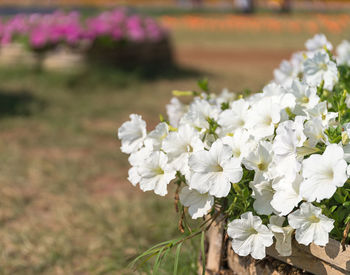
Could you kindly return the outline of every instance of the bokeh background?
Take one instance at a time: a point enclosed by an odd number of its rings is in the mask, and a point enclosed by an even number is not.
[[[126,59],[127,67],[117,62],[87,62],[75,48],[73,57],[67,49],[49,49],[49,55],[55,57],[52,66],[38,66],[26,61],[33,51],[12,41],[1,44],[0,55],[0,274],[150,274],[152,265],[147,263],[136,271],[126,267],[132,258],[154,244],[180,235],[177,229],[178,216],[175,211],[172,195],[162,198],[150,193],[144,193],[127,182],[128,158],[121,153],[116,135],[118,127],[133,113],[141,114],[152,130],[159,120],[159,114],[166,114],[165,106],[172,98],[171,90],[194,90],[198,79],[208,77],[211,91],[219,93],[224,87],[239,94],[245,90],[258,91],[273,78],[273,71],[283,59],[288,59],[293,52],[303,49],[305,40],[317,33],[324,32],[334,45],[350,37],[350,7],[348,1],[252,0],[254,1],[198,0],[159,1],[141,0],[116,1],[110,0],[0,0],[1,27],[16,14],[51,13],[58,9],[64,12],[78,11],[83,19],[117,7],[127,7],[130,12],[152,17],[167,30],[173,58],[164,62],[133,62],[133,55],[144,48],[142,43],[131,51]],[[195,274],[197,267],[197,239],[183,247],[179,274]],[[173,254],[161,266],[160,274],[172,274]],[[114,59],[102,50],[99,56]],[[151,57],[157,50],[151,49],[147,52]],[[119,47],[112,50],[119,53]]]

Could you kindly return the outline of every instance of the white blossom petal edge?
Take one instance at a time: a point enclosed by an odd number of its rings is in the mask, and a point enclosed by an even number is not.
[[[147,191],[154,190],[155,194],[162,196],[165,196],[167,193],[167,186],[171,180],[175,178],[176,171],[172,169],[168,163],[168,158],[163,152],[157,151],[151,154],[145,161],[142,167],[141,165],[138,170],[140,178],[140,187],[143,191]]]
[[[232,221],[228,225],[227,233],[232,239],[232,248],[238,255],[242,256],[246,256],[250,254],[253,258],[257,259],[261,259],[265,257],[266,253],[265,248],[271,246],[273,243],[273,233],[269,230],[267,226],[263,225],[260,217],[253,216],[252,212],[247,212],[241,215],[241,219],[237,219]]]
[[[315,200],[320,201],[320,200],[330,198],[335,192],[337,188],[343,186],[347,179],[346,171],[347,165],[346,161],[344,159],[344,152],[341,146],[334,144],[330,144],[322,155],[315,154],[303,161],[302,174],[305,180],[300,184],[300,190],[301,196],[311,202]]]
[[[227,196],[231,187],[231,182],[235,183],[241,180],[243,174],[239,159],[232,157],[232,149],[227,145],[223,144],[221,140],[217,140],[212,145],[209,151],[204,150],[193,153],[189,160],[189,166],[193,173],[189,185],[191,189],[195,189],[203,194],[209,192],[209,194],[219,198]]]
[[[284,220],[285,222],[285,217],[274,216],[270,216],[270,224],[268,225],[270,229],[273,233],[276,240],[276,242],[275,247],[278,253],[282,256],[289,256],[292,254],[292,250],[291,241],[294,230],[291,226],[283,226]]]
[[[122,124],[122,125],[118,130],[118,137],[121,141],[122,146],[121,147],[121,151],[128,154],[132,153],[136,151],[140,148],[142,147],[144,139],[145,139],[146,135],[146,123],[142,118],[141,116],[135,114],[131,114],[130,117],[130,121],[128,121]]]
[[[189,187],[185,186],[181,191],[179,195],[180,202],[186,207],[188,207],[188,211],[193,220],[202,217],[208,213],[213,206],[214,204],[214,197],[208,194],[209,193],[204,194],[200,194],[198,191],[189,189]]]
[[[324,246],[328,243],[329,239],[329,233],[333,228],[334,220],[331,219],[322,214],[321,213],[321,209],[312,205],[311,203],[306,203],[306,202],[301,205],[299,209],[292,213],[288,217],[288,222],[292,228],[296,229],[296,234],[295,236],[298,243],[306,245],[306,246],[313,242],[317,245]]]

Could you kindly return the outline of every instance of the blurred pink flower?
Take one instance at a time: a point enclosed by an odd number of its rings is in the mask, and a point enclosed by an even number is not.
[[[77,45],[83,40],[89,39],[92,42],[101,37],[109,37],[114,41],[119,41],[123,40],[136,42],[151,41],[156,42],[164,38],[167,34],[161,26],[154,20],[150,18],[128,13],[127,9],[120,8],[110,11],[106,11],[101,13],[96,16],[82,20],[79,13],[74,11],[67,13],[60,11],[56,11],[50,14],[38,14],[36,13],[28,15],[19,14],[11,18],[5,22],[0,22],[0,34],[1,44],[10,43],[20,37],[27,39],[31,47],[36,48],[43,47],[48,44],[55,45],[62,43],[69,45]]]

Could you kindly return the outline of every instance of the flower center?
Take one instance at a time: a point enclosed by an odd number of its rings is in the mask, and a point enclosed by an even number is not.
[[[240,157],[241,153],[240,149],[238,148],[233,151],[233,155],[238,158]]]
[[[265,117],[264,122],[266,125],[270,125],[272,122],[272,118],[270,116],[266,116],[268,117]]]
[[[309,103],[309,98],[307,96],[303,96],[301,99],[301,102],[305,104]]]
[[[257,166],[260,171],[265,171],[267,168],[267,164],[263,162],[260,162],[260,164],[259,162]]]
[[[334,171],[331,169],[330,169],[326,172],[326,176],[330,179],[333,180],[334,176]]]
[[[223,168],[218,164],[214,166],[213,167],[213,172],[223,172]]]
[[[245,121],[242,119],[241,118],[238,122],[238,124],[241,128],[242,127],[245,125]]]
[[[153,171],[156,173],[154,174],[160,175],[164,174],[164,170],[160,167],[155,168]]]
[[[254,228],[252,227],[247,230],[249,232],[247,233],[254,234],[258,234],[257,230]]]
[[[317,223],[321,220],[319,218],[314,215],[313,215],[309,217],[308,220],[313,223]]]
[[[320,69],[326,71],[327,69],[327,64],[323,63],[322,62],[319,66]]]

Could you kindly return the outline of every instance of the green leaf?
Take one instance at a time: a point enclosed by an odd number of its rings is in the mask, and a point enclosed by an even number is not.
[[[181,248],[181,247],[183,243],[181,241],[177,247],[175,255],[174,269],[174,273],[172,274],[177,275],[178,273],[178,267],[179,259]]]
[[[161,263],[162,256],[163,252],[165,249],[169,249],[169,247],[165,246],[159,251],[159,252],[155,261],[153,269],[153,274],[156,274],[154,275],[158,274],[158,270]]]
[[[246,188],[243,190],[243,194],[244,198],[249,198],[250,196],[250,190],[249,192],[248,188]]]
[[[349,211],[343,208],[338,208],[334,213],[334,219],[339,222],[342,222],[347,214],[348,212]]]
[[[342,196],[337,192],[336,192],[333,197],[334,197],[334,198],[338,203],[342,204],[344,201]]]
[[[133,260],[129,265],[131,268],[135,266],[136,263],[142,259],[142,258],[147,257],[145,261],[144,262],[139,265],[141,265],[145,262],[153,257],[158,254],[160,250],[169,245],[172,243],[176,242],[182,238],[178,238],[178,239],[167,241],[165,241],[155,245],[144,252]]]
[[[203,92],[207,92],[209,91],[208,84],[208,80],[209,79],[205,78],[200,80],[197,82],[197,84],[201,90],[205,91]]]
[[[223,111],[227,109],[229,109],[230,105],[229,106],[229,102],[223,102],[221,105],[221,110],[223,110]]]
[[[171,250],[172,247],[168,247],[168,249],[164,252],[162,257],[161,260],[162,262],[164,258],[165,259],[166,259],[168,255]]]

